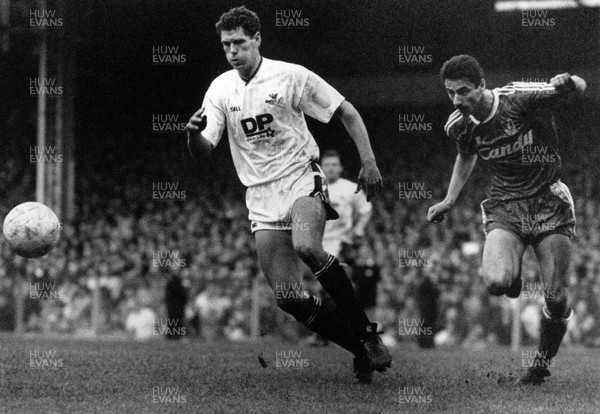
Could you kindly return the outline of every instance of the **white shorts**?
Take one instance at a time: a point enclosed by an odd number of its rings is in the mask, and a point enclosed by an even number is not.
[[[251,222],[251,231],[264,230],[279,230],[290,231],[292,227],[292,216],[291,211],[293,204],[298,198],[306,196],[315,196],[316,191],[325,203],[329,202],[326,189],[326,177],[317,163],[307,164],[305,168],[299,169],[291,174],[280,179],[267,183],[250,187],[246,190],[246,204],[249,211],[249,218]],[[315,177],[319,177],[323,188],[317,188]],[[334,210],[326,203],[326,208]]]

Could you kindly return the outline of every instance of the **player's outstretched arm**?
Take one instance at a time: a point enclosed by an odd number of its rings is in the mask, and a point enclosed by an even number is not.
[[[477,154],[471,155],[459,153],[456,159],[449,187],[445,199],[441,202],[429,208],[427,216],[428,221],[433,222],[440,222],[445,218],[445,214],[453,207],[462,189],[470,176],[477,161]]]
[[[367,131],[363,121],[360,115],[353,105],[347,101],[343,101],[335,112],[335,114],[341,121],[357,147],[360,157],[362,166],[358,179],[358,185],[355,193],[358,193],[361,189],[365,191],[368,202],[377,193],[382,194],[383,188],[382,177],[376,165],[375,157],[371,147]]]
[[[195,157],[201,158],[209,156],[212,152],[213,146],[207,139],[202,136],[202,131],[207,127],[207,119],[205,113],[204,115],[205,108],[202,108],[195,113],[194,113],[186,125],[187,137],[187,144],[190,154]]]
[[[549,81],[555,88],[559,93],[564,93],[571,94],[577,96],[581,96],[585,91],[587,86],[585,80],[578,76],[567,73],[563,73],[555,76]]]

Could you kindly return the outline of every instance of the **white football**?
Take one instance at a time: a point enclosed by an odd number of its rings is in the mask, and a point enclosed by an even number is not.
[[[40,257],[48,253],[59,241],[61,227],[57,216],[51,209],[43,204],[35,202],[25,202],[15,207],[9,212],[4,221],[3,228],[3,234],[10,248],[16,254],[28,258],[35,258]]]

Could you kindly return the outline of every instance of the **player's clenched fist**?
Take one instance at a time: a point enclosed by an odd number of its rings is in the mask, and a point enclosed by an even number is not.
[[[186,126],[187,134],[187,143],[190,154],[195,157],[202,157],[210,155],[212,148],[212,144],[202,136],[201,132],[207,127],[207,117],[204,113],[206,108],[202,108],[193,114]]]
[[[206,128],[207,122],[206,114],[204,116],[205,108],[201,108],[195,113],[192,116],[186,125],[186,129],[189,134],[196,134],[202,131]]]
[[[550,80],[551,85],[559,92],[566,92],[571,91],[575,89],[575,84],[570,74],[567,73],[557,75]]]
[[[383,184],[381,175],[375,163],[376,162],[365,162],[362,167],[359,173],[358,180],[358,185],[355,193],[357,193],[362,189],[365,193],[368,202],[376,194],[381,194],[383,191]]]
[[[450,210],[452,206],[448,203],[443,201],[429,208],[427,216],[427,220],[430,222],[440,222],[444,220],[446,213]]]

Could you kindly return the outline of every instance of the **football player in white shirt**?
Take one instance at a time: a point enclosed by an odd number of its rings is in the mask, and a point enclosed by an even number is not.
[[[357,184],[341,177],[343,169],[339,153],[334,150],[326,150],[321,157],[320,163],[327,180],[327,187],[330,203],[339,215],[339,220],[326,222],[323,239],[323,247],[325,251],[339,258],[343,244],[350,245],[363,238],[365,229],[371,217],[372,207],[363,193],[357,192]]]
[[[351,282],[337,259],[323,250],[321,243],[326,219],[336,219],[338,215],[328,202],[323,173],[317,163],[319,156],[318,146],[307,127],[304,114],[323,122],[329,122],[333,115],[338,117],[356,144],[362,164],[357,187],[366,193],[367,199],[382,191],[382,181],[363,121],[354,107],[332,87],[317,75],[302,66],[263,58],[259,49],[261,44],[260,21],[255,13],[242,6],[234,8],[223,14],[216,26],[227,60],[233,68],[219,76],[213,81],[205,95],[202,106],[190,119],[187,125],[189,151],[196,157],[207,157],[227,129],[232,158],[241,182],[247,187],[246,201],[257,248],[258,261],[274,293],[279,307],[312,330],[336,343],[354,354],[354,370],[360,382],[370,383],[374,369],[383,373],[391,364],[391,356],[379,337],[376,323],[372,323],[358,303]],[[301,268],[299,258],[309,267],[333,301],[323,301],[305,291],[300,282]]]

